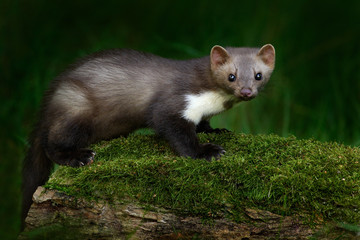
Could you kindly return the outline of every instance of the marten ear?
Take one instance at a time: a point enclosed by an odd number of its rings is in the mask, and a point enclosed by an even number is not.
[[[258,56],[260,57],[265,64],[272,68],[274,68],[275,64],[275,51],[274,47],[270,44],[266,44],[260,49],[257,55]]]
[[[211,50],[210,57],[211,65],[211,69],[213,70],[222,65],[230,58],[230,56],[226,50],[222,47],[218,45],[215,45]]]

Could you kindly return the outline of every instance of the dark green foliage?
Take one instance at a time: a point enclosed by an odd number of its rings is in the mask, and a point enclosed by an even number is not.
[[[55,240],[69,240],[86,239],[87,236],[83,236],[76,227],[73,226],[77,223],[72,223],[64,221],[60,224],[55,224],[48,226],[41,227],[33,230],[22,233],[22,235],[20,239],[33,240],[46,240],[50,239]],[[97,236],[92,236],[95,237]]]
[[[328,220],[341,222],[356,223],[360,220],[360,149],[348,147],[337,143],[323,143],[313,140],[298,140],[294,137],[284,138],[273,135],[260,135],[256,136],[230,133],[219,135],[200,135],[201,141],[220,144],[228,151],[220,160],[211,162],[177,157],[169,148],[165,142],[152,135],[134,135],[95,145],[94,149],[97,153],[95,162],[90,166],[81,168],[59,167],[47,185],[51,188],[55,188],[74,195],[90,198],[122,199],[130,197],[145,203],[171,208],[183,213],[208,217],[226,216],[237,221],[242,220],[244,207],[260,208],[284,215],[298,214],[311,223],[320,223]]]

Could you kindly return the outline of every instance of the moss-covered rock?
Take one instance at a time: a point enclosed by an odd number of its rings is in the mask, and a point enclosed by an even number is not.
[[[122,199],[133,199],[142,203],[172,209],[178,213],[210,219],[224,217],[239,222],[247,220],[244,209],[251,208],[261,209],[282,215],[299,215],[310,225],[321,224],[325,222],[345,222],[356,226],[360,220],[360,149],[336,143],[325,143],[313,140],[299,140],[294,137],[285,138],[273,135],[249,135],[230,133],[222,134],[198,134],[201,142],[212,142],[225,147],[226,153],[220,160],[209,162],[203,160],[179,157],[171,150],[166,142],[153,135],[132,135],[91,146],[97,153],[95,162],[91,165],[80,168],[58,167],[47,184],[47,188],[57,189],[73,196],[84,197],[88,199],[106,199],[110,201]]]

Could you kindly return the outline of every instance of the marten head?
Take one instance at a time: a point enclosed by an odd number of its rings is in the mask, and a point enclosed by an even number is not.
[[[211,49],[210,58],[211,69],[213,81],[222,89],[227,93],[233,95],[240,100],[250,100],[258,95],[258,93],[265,85],[268,82],[275,65],[275,49],[271,44],[267,44],[260,48],[226,48],[216,45]]]

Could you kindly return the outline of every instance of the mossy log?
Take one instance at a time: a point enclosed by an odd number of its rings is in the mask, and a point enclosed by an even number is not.
[[[199,134],[201,142],[212,142],[223,146],[228,152],[218,161],[209,162],[176,156],[165,142],[153,135],[132,135],[91,146],[97,153],[95,162],[91,165],[80,168],[60,167],[56,170],[44,188],[40,186],[34,195],[34,202],[26,220],[27,228],[22,237],[27,238],[46,236],[52,239],[272,239],[306,239],[313,235],[320,239],[334,239],[338,237],[356,238],[360,231],[358,224],[360,220],[360,149],[335,143],[324,143],[313,140],[299,140],[294,137],[284,138],[273,135],[266,136],[262,135],[256,136],[230,133],[218,134]]]
[[[225,218],[214,219],[211,223],[206,223],[199,217],[177,215],[169,209],[154,207],[149,208],[139,203],[126,201],[110,203],[105,201],[91,201],[76,198],[55,190],[46,189],[39,187],[34,195],[34,201],[26,221],[28,230],[49,226],[53,226],[53,230],[57,235],[65,238],[84,239],[195,239],[266,239],[274,238],[281,239],[305,239],[313,234],[313,229],[302,223],[299,217],[281,216],[264,210],[250,209],[244,209],[248,218],[242,223],[236,223]],[[59,235],[56,231],[64,233]]]

